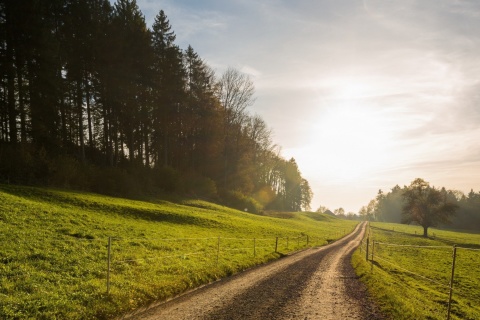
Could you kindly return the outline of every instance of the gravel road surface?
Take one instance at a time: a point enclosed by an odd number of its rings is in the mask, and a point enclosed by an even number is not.
[[[309,249],[216,282],[164,303],[159,304],[144,311],[125,317],[131,319],[153,320],[202,319],[206,320],[221,319],[276,319],[320,319],[324,320],[335,319],[384,319],[368,298],[363,284],[357,280],[350,262],[351,255],[360,242],[365,231],[365,223],[362,223],[349,235],[327,246]]]

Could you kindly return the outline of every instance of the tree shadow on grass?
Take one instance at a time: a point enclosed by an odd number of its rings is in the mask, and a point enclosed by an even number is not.
[[[399,231],[383,228],[371,226],[371,229],[375,229],[384,232],[392,234],[395,233],[405,235],[410,237],[414,237],[420,239],[426,239],[431,240],[438,241],[450,246],[456,245],[459,247],[474,249],[480,249],[480,244],[476,243],[459,243],[459,242],[452,239],[447,238],[439,237],[434,233],[436,232],[431,232],[429,236],[424,238],[423,234],[414,234],[406,232]]]
[[[50,204],[60,207],[69,207],[80,211],[97,211],[106,214],[116,214],[120,216],[135,219],[140,219],[155,222],[164,222],[176,224],[191,225],[214,227],[221,224],[217,221],[201,217],[190,215],[187,213],[179,213],[169,212],[165,210],[150,208],[138,208],[131,206],[120,204],[110,204],[97,202],[93,200],[83,199],[76,196],[82,196],[82,192],[70,191],[72,196],[65,195],[63,190],[58,191],[54,190],[43,189],[32,187],[27,187],[9,186],[8,188],[2,187],[0,191],[15,196],[32,201],[46,204]],[[120,197],[118,201],[128,200]]]
[[[135,208],[127,207],[116,207],[119,215],[136,219],[141,219],[154,222],[165,222],[177,224],[188,224],[192,225],[213,227],[222,225],[219,222],[205,218],[199,217],[191,216],[187,214],[180,214],[157,210],[147,210]]]
[[[394,234],[399,234],[411,237],[420,239],[433,240],[437,240],[438,238],[434,236],[431,235],[431,236],[424,237],[423,234],[423,230],[422,232],[411,234],[413,233],[401,231],[383,228],[377,227],[373,227],[372,225],[371,229],[374,229],[391,234],[396,233]]]

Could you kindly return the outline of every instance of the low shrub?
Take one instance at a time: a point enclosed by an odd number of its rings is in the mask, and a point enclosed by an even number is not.
[[[245,195],[238,191],[228,191],[223,196],[224,200],[228,206],[230,206],[239,210],[245,211],[257,214],[261,212],[263,208],[261,204],[253,198]]]
[[[190,173],[182,176],[178,188],[180,193],[191,195],[198,197],[211,199],[217,197],[217,187],[215,182],[211,179],[195,173]]]

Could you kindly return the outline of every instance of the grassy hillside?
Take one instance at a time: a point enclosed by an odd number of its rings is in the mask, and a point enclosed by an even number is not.
[[[25,187],[0,185],[0,319],[82,319],[109,318],[134,309],[156,299],[165,299],[189,289],[264,262],[281,257],[283,254],[309,246],[322,245],[351,231],[357,223],[315,213],[271,213],[267,216],[254,215],[198,200],[185,200],[180,203],[161,201],[135,201],[84,193]],[[110,242],[110,287],[107,295],[107,281],[109,238]]]
[[[353,263],[357,273],[367,285],[375,300],[379,302],[382,309],[394,319],[446,319],[447,315],[453,258],[453,244],[457,245],[450,319],[480,319],[480,307],[478,303],[480,299],[480,271],[479,267],[480,257],[480,234],[473,234],[433,229],[429,231],[431,238],[422,238],[423,227],[384,223],[371,223],[369,238],[371,244],[375,239],[375,247],[370,246],[370,255],[373,249],[373,262],[366,262],[365,245],[354,254]]]

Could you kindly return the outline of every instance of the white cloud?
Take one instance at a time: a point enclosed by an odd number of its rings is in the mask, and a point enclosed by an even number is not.
[[[262,74],[261,72],[253,67],[246,65],[245,65],[239,69],[241,72],[254,77],[255,78],[261,76]]]

